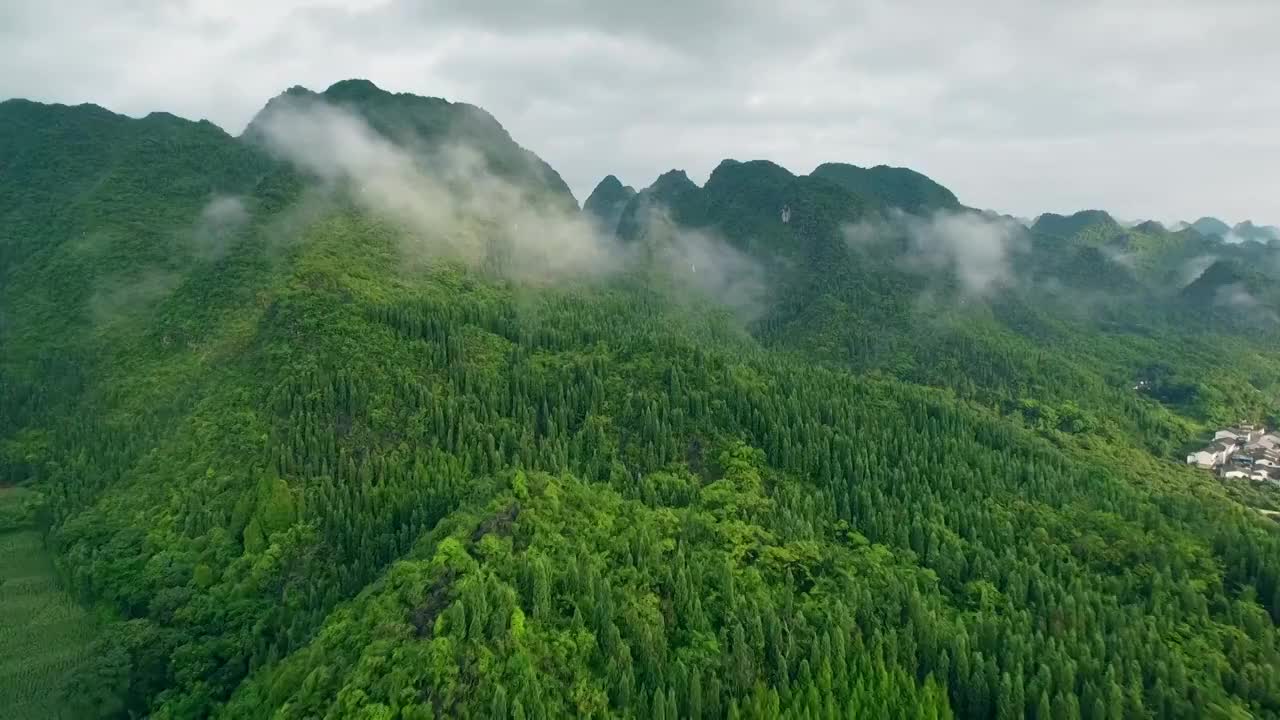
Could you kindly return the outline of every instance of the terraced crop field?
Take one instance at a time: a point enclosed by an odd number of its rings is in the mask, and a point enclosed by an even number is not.
[[[7,720],[35,720],[72,717],[63,706],[61,688],[83,660],[94,633],[93,618],[68,595],[59,589],[53,565],[37,530],[31,527],[17,527],[11,522],[0,525],[0,718]],[[12,518],[22,499],[21,490],[0,488],[0,517]]]

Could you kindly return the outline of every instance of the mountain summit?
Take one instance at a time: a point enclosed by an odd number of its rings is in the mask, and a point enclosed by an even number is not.
[[[1065,216],[1054,213],[1045,213],[1037,218],[1031,229],[1035,232],[1066,239],[1073,238],[1088,229],[1092,229],[1109,233],[1119,232],[1121,228],[1111,215],[1101,210],[1081,210],[1069,216]]]
[[[1215,217],[1202,217],[1191,223],[1191,227],[1206,237],[1224,237],[1230,233],[1232,227]]]
[[[620,218],[628,202],[637,194],[631,186],[625,186],[613,175],[607,175],[596,187],[583,204],[583,212],[595,218],[603,230],[611,234],[615,232]]]
[[[559,174],[538,156],[519,145],[492,115],[477,106],[437,98],[385,91],[367,80],[351,79],[335,83],[320,94],[296,85],[270,101],[248,125],[243,136],[251,142],[261,142],[265,126],[286,116],[292,122],[321,106],[336,108],[361,120],[373,130],[407,152],[424,155],[443,150],[466,148],[483,158],[488,171],[533,193],[547,196],[553,204],[566,209],[577,209],[577,202]],[[281,132],[290,133],[292,128],[284,128]],[[430,173],[430,163],[423,167]]]
[[[854,193],[910,213],[918,214],[938,210],[957,210],[962,207],[955,195],[949,190],[926,176],[913,170],[882,165],[868,168],[842,163],[825,163],[820,165],[810,174],[814,177],[823,178],[839,184]]]

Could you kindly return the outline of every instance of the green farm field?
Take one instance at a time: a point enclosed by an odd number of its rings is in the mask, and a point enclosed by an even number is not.
[[[67,705],[63,688],[85,658],[88,646],[94,635],[93,618],[67,594],[59,588],[53,564],[36,529],[19,522],[23,494],[21,490],[0,488],[0,717],[13,720],[39,720],[45,718],[70,718],[75,716]]]

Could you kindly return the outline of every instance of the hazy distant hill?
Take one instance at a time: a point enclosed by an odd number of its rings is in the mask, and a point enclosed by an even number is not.
[[[1231,231],[1231,227],[1224,222],[1216,218],[1210,217],[1203,217],[1191,223],[1191,227],[1203,235],[1211,237],[1224,237]]]
[[[1267,226],[1258,226],[1247,220],[1239,223],[1231,229],[1229,237],[1239,242],[1257,242],[1266,244],[1280,241],[1280,231],[1273,227]]]
[[[1111,234],[1121,231],[1121,226],[1107,212],[1100,210],[1083,210],[1068,216],[1051,213],[1046,213],[1039,216],[1031,227],[1032,232],[1068,239],[1073,238],[1087,230],[1096,230]]]

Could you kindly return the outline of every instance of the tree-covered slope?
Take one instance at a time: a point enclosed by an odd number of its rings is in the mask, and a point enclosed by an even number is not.
[[[486,122],[457,134],[432,129],[456,107],[343,82],[318,97],[295,90],[312,125],[270,106],[242,139],[203,125],[163,119],[181,159],[153,156],[140,122],[95,110],[65,135],[87,143],[100,132],[139,139],[65,158],[30,120],[0,163],[31,157],[23,198],[5,200],[12,230],[0,299],[0,482],[43,497],[41,522],[66,590],[108,617],[70,694],[97,698],[100,717],[204,718],[653,717],[1274,717],[1280,714],[1276,619],[1280,614],[1280,539],[1274,524],[1229,498],[1214,480],[1156,456],[1198,432],[1202,416],[1261,411],[1276,365],[1243,338],[1224,378],[1201,378],[1220,364],[1221,347],[1112,310],[1082,321],[1041,288],[1058,270],[1019,234],[983,215],[955,210],[906,216],[829,178],[795,176],[771,162],[724,162],[701,189],[675,171],[627,202],[615,238],[595,236],[542,166],[503,164],[523,152]],[[1161,357],[1163,387],[1197,381],[1194,400],[1140,396],[1130,382]],[[532,243],[575,271],[532,274],[500,258]],[[1109,258],[1091,242],[1043,251],[1085,276]],[[271,128],[282,118],[342,142],[303,154]],[[485,160],[458,173],[424,161],[457,144]],[[995,237],[1007,250],[976,267],[960,252]],[[126,292],[148,268],[167,278],[139,297]],[[80,292],[40,294],[37,284],[53,279]],[[59,187],[80,174],[106,180]]]
[[[254,185],[268,170],[266,161],[208,122],[195,123],[158,112],[138,120],[115,115],[95,106],[48,106],[16,100],[0,104],[0,154],[5,172],[0,173],[0,294],[9,315],[0,332],[50,332],[57,335],[72,318],[68,310],[84,305],[95,290],[94,280],[121,272],[171,269],[178,262],[219,251],[220,237],[194,237],[176,232],[193,228],[202,207],[221,194],[231,195]]]
[[[680,226],[717,235],[750,253],[768,276],[765,310],[756,318],[752,333],[771,347],[923,384],[942,386],[1048,431],[1097,432],[1171,456],[1211,425],[1273,414],[1280,389],[1280,364],[1264,350],[1277,333],[1276,302],[1268,293],[1226,296],[1205,306],[1188,303],[1180,291],[1220,255],[1280,272],[1280,255],[1258,243],[1232,244],[1206,239],[1191,230],[1172,232],[1151,225],[1126,230],[1100,210],[1065,217],[1046,214],[1029,230],[1005,218],[964,210],[939,210],[920,215],[905,214],[815,176],[798,178],[772,163],[724,161],[702,188],[669,174],[632,202],[627,213],[640,219],[650,206]],[[1225,325],[1211,316],[1232,302],[1256,304],[1240,323]],[[1179,390],[1134,392],[1134,386],[1157,375]],[[643,222],[631,221],[629,237],[642,237]]]

